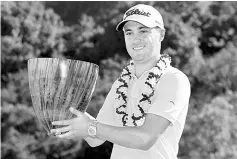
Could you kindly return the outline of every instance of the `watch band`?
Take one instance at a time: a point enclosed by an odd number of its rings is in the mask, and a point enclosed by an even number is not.
[[[92,120],[91,126],[93,126],[97,128],[97,125],[98,121],[96,120]]]

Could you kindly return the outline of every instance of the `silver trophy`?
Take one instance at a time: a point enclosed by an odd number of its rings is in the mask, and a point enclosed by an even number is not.
[[[50,135],[50,129],[58,127],[51,124],[54,121],[71,119],[74,115],[69,111],[69,107],[73,107],[81,112],[85,112],[91,99],[96,83],[98,75],[99,66],[91,63],[77,60],[64,59],[54,58],[36,58],[28,60],[28,71],[29,85],[33,106],[37,117],[44,128],[47,132],[48,135]]]

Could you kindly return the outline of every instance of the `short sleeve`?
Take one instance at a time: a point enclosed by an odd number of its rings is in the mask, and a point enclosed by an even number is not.
[[[157,85],[155,98],[153,103],[149,109],[147,113],[150,113],[158,115],[163,117],[167,119],[172,123],[174,123],[177,119],[181,113],[184,108],[188,106],[190,94],[190,84],[188,79],[187,76],[180,71],[181,72],[171,73],[169,74],[163,78],[161,78],[161,80]]]
[[[115,85],[116,81],[111,88],[104,102],[104,103],[99,112],[96,119],[97,119],[97,121],[101,122],[101,123],[110,125],[114,125],[114,106],[113,104],[115,100],[114,97],[115,99],[115,93],[116,89]]]

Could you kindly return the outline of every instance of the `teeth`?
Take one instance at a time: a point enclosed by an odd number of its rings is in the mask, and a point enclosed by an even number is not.
[[[139,47],[135,47],[132,49],[136,50],[139,50],[145,47],[143,46]]]

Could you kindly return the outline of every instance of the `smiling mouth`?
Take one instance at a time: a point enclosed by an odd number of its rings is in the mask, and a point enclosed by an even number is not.
[[[140,47],[135,47],[132,49],[136,50],[140,50],[144,48],[146,46],[142,46]]]

